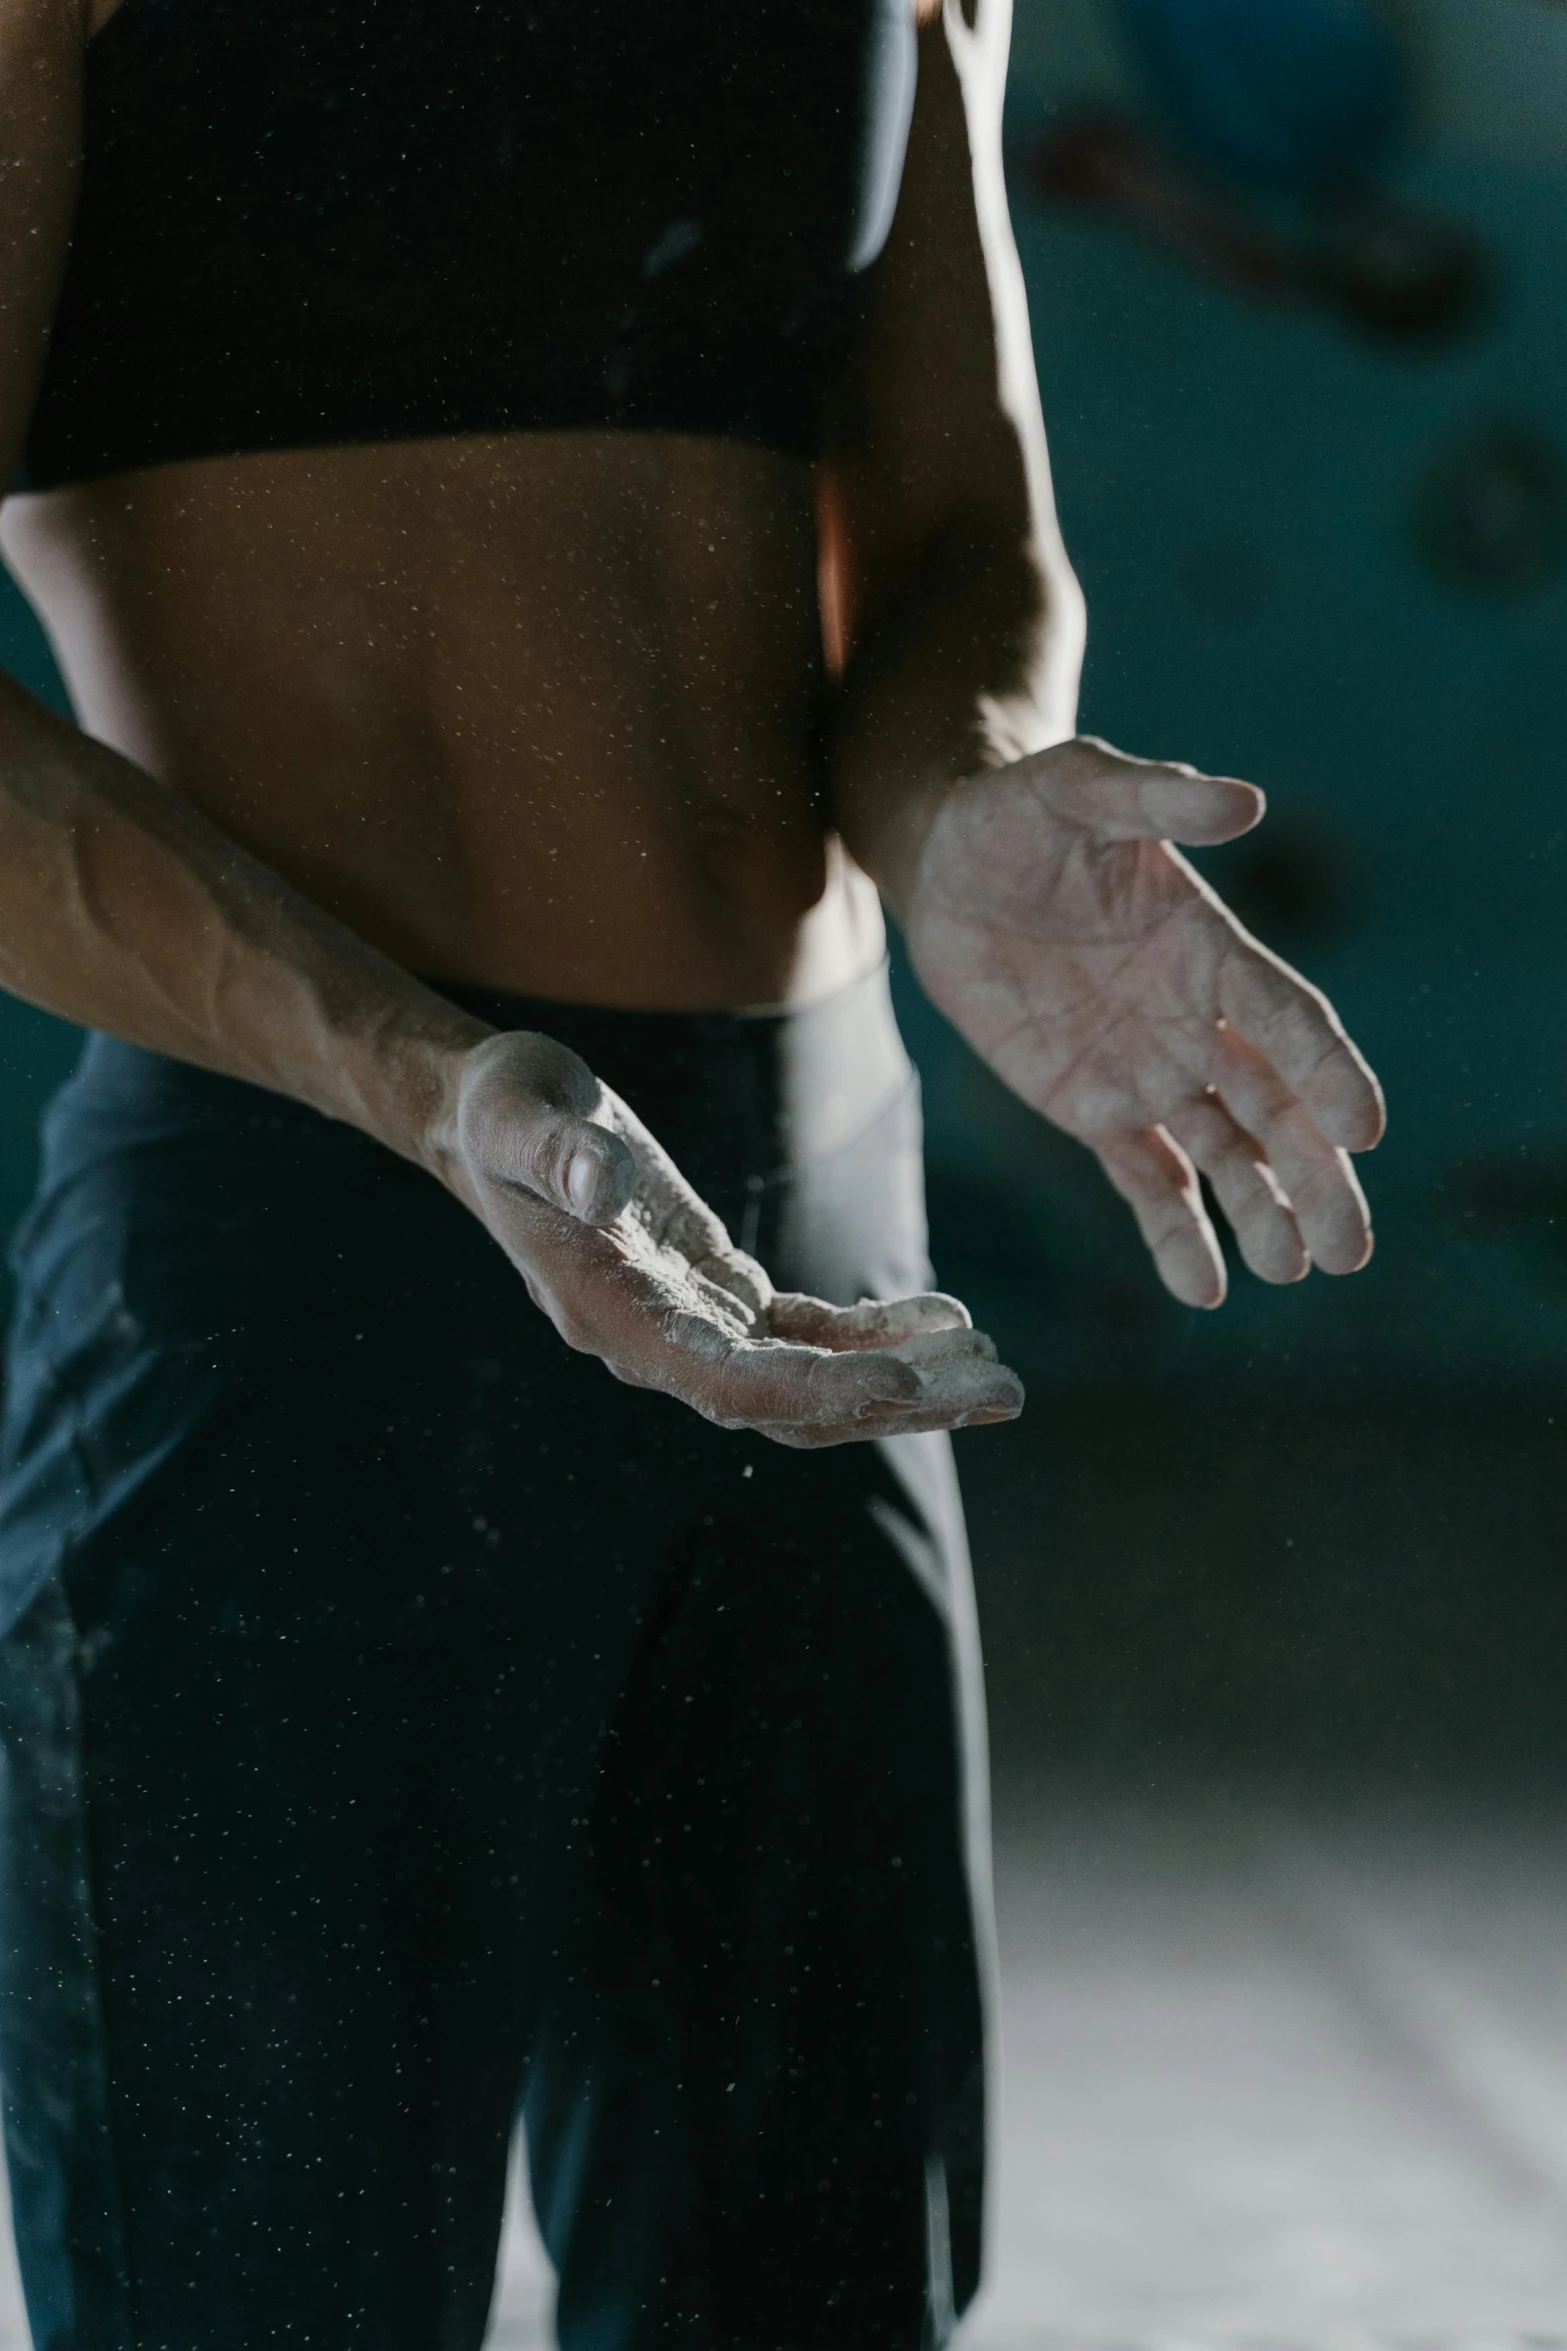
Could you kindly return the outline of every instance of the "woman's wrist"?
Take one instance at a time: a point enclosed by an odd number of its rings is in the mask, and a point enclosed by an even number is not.
[[[935,775],[881,794],[873,802],[867,794],[859,807],[839,814],[845,843],[858,864],[876,884],[882,899],[900,925],[905,925],[915,892],[926,844],[934,824],[953,793],[961,787],[961,778]]]
[[[327,1058],[333,1070],[332,1098],[322,1101],[318,1087],[309,1088],[327,1114],[347,1120],[454,1190],[460,1190],[461,1104],[465,1081],[475,1057],[498,1033],[488,1024],[448,1003],[435,992],[410,981],[416,1001],[354,1020]]]

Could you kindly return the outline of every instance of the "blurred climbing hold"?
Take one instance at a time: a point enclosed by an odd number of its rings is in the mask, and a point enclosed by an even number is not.
[[[1181,137],[1209,163],[1240,178],[1307,195],[1367,173],[1379,163],[1403,123],[1406,78],[1402,53],[1386,24],[1364,0],[1120,0],[1121,16],[1150,84]]]
[[[1183,264],[1251,299],[1297,303],[1328,311],[1357,333],[1404,345],[1442,344],[1470,330],[1485,313],[1493,275],[1485,250],[1466,227],[1391,195],[1379,179],[1405,120],[1407,75],[1400,43],[1368,0],[1117,0],[1160,121],[1096,109],[1054,123],[1027,159],[1029,183],[1045,201],[1091,205]]]
[[[1551,443],[1530,426],[1494,421],[1474,426],[1433,460],[1416,486],[1413,513],[1414,542],[1426,567],[1444,582],[1479,596],[1515,596],[1543,590],[1555,580],[1567,551],[1567,468]]]

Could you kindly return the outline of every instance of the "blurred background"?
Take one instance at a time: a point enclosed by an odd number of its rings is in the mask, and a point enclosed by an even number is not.
[[[1018,0],[1008,118],[1012,192],[1065,533],[1090,603],[1083,723],[1118,744],[1262,782],[1271,814],[1254,838],[1200,861],[1249,923],[1327,989],[1389,1088],[1390,1136],[1363,1170],[1378,1224],[1378,1256],[1360,1278],[1269,1292],[1239,1269],[1222,1314],[1184,1312],[1155,1288],[1125,1214],[1082,1156],[1032,1123],[907,989],[902,1009],[925,1074],[937,1264],[1029,1378],[1031,1412],[965,1447],[996,1747],[1006,2058],[996,2259],[984,2343],[1567,2343],[1567,562],[1567,8],[1522,0]]]
[[[1388,1085],[1392,1129],[1366,1173],[1380,1234],[1374,1266],[1352,1282],[1268,1292],[1242,1272],[1221,1315],[1184,1312],[1158,1290],[1128,1219],[1087,1160],[1016,1106],[902,980],[899,1005],[925,1081],[936,1263],[1030,1381],[1027,1417],[962,1444],[991,1683],[1003,1972],[1003,2097],[991,2285],[972,2328],[977,2351],[1567,2345],[1567,936],[1567,6],[1534,0],[1018,0],[1007,130],[1013,197],[1066,538],[1090,600],[1083,724],[1127,748],[1254,778],[1271,796],[1261,833],[1201,861],[1246,920],[1327,989]],[[34,1115],[75,1049],[62,1025],[0,999],[0,1223],[14,1223],[31,1185]],[[510,2244],[496,2341],[537,2342],[548,2290],[522,2222]],[[0,658],[58,699],[46,650],[14,589],[0,613]]]

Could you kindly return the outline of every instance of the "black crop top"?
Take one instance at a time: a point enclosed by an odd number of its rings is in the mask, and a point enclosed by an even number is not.
[[[74,233],[25,461],[31,488],[202,455],[454,433],[601,426],[719,435],[810,455],[816,443],[819,383],[854,312],[856,282],[886,237],[902,167],[914,82],[913,0],[126,0],[87,49],[85,166]]]

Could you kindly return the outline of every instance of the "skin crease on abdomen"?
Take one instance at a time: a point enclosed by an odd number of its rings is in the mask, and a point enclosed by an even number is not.
[[[565,1000],[695,1010],[810,1000],[866,970],[882,952],[876,893],[828,835],[809,746],[823,684],[812,475],[804,463],[739,443],[598,432],[459,437],[196,460],[8,501],[0,534],[7,559],[46,624],[84,726],[167,782],[331,912],[414,971]]]

